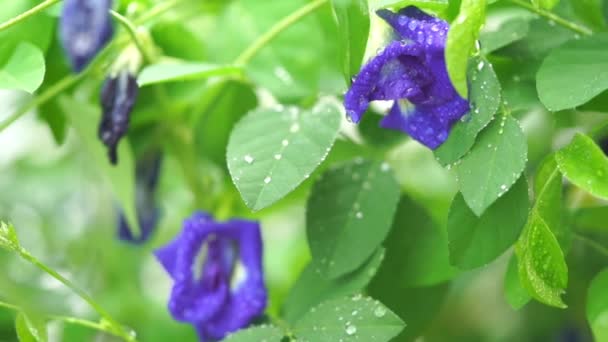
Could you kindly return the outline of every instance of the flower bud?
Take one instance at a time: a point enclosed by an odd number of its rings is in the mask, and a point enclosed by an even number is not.
[[[60,21],[60,33],[63,46],[67,54],[74,71],[79,72],[83,70],[104,46],[108,43],[112,36],[113,32],[111,17],[109,11],[112,6],[112,0],[65,0]]]
[[[108,153],[111,164],[117,164],[117,147],[120,139],[127,133],[131,111],[136,101],[138,91],[138,87],[135,76],[125,69],[123,69],[113,76],[108,77],[103,84],[100,97],[102,109],[102,116],[98,131],[99,137],[104,144],[108,147]]]

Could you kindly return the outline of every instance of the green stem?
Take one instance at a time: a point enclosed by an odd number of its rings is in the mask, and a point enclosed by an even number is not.
[[[234,63],[238,65],[246,64],[248,62],[264,47],[275,38],[283,31],[287,28],[300,20],[327,3],[330,0],[315,0],[305,5],[289,15],[274,25],[265,33],[256,40],[245,50],[237,57]]]
[[[150,53],[143,42],[139,38],[137,33],[137,29],[133,23],[127,18],[118,13],[113,10],[110,10],[110,14],[120,23],[121,23],[128,33],[143,57],[149,63],[153,62],[155,59],[152,53]]]
[[[595,241],[587,237],[577,233],[574,233],[573,236],[581,242],[596,250],[599,253],[605,256],[606,257],[608,257],[608,248],[607,248]]]
[[[523,0],[509,0],[514,4],[526,9],[537,14],[566,28],[579,34],[585,35],[589,35],[593,34],[592,30],[588,28],[573,22],[567,20],[559,16],[552,12],[535,6]]]
[[[13,26],[29,18],[30,17],[35,15],[49,7],[61,1],[62,0],[46,0],[34,7],[29,10],[18,15],[1,24],[0,25],[0,32]]]
[[[88,294],[83,290],[78,287],[68,279],[64,277],[56,271],[40,261],[23,248],[19,248],[17,251],[21,257],[48,274],[59,281],[74,292],[85,301],[101,316],[112,326],[114,334],[119,335],[127,341],[135,341],[134,337],[128,332],[104,309]]]
[[[8,303],[0,301],[0,307],[1,307],[16,311],[18,311],[21,309],[18,306]]]
[[[74,317],[57,315],[49,315],[48,319],[57,321],[61,321],[72,324],[86,327],[111,334],[116,334],[116,332],[107,328],[109,327],[100,323],[88,320],[78,318]],[[22,309],[16,305],[5,302],[0,301],[0,307],[15,311],[21,311]]]
[[[70,75],[64,78],[60,81],[49,88],[43,93],[21,107],[15,112],[7,118],[0,123],[0,132],[1,132],[22,116],[35,108],[40,105],[53,98],[66,89],[77,83],[82,77],[85,73],[74,75]]]

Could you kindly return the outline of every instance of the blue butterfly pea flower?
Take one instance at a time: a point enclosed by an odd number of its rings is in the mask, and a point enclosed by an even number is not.
[[[109,11],[112,7],[112,0],[65,0],[60,20],[60,34],[63,47],[66,52],[74,71],[79,72],[83,70],[103,47],[109,42],[113,34],[113,30],[111,18]]]
[[[168,306],[170,312],[176,320],[194,325],[202,341],[221,339],[230,333],[245,327],[264,312],[267,300],[267,292],[264,281],[262,265],[262,242],[259,223],[253,221],[234,219],[224,222],[215,221],[209,214],[198,212],[184,221],[182,232],[170,243],[155,251],[155,255],[174,281]],[[239,263],[245,272],[244,279],[240,280],[236,276]],[[206,252],[202,266],[196,266],[199,254]]]
[[[449,26],[447,22],[424,13],[413,5],[395,13],[388,10],[380,10],[376,13],[387,22],[396,32],[397,38],[363,66],[345,95],[344,104],[349,118],[354,122],[359,122],[372,100],[393,100],[394,104],[388,114],[381,122],[380,127],[402,131],[431,149],[436,149],[447,139],[452,126],[470,110],[468,101],[459,96],[452,84],[447,72],[445,57],[445,45]]]
[[[140,244],[146,242],[150,238],[156,227],[160,216],[160,211],[155,201],[155,196],[162,160],[161,152],[155,151],[146,154],[137,161],[136,168],[136,206],[138,221],[141,229],[141,233],[138,237],[134,237],[131,231],[123,211],[119,212],[118,233],[118,239],[135,244]]]
[[[135,77],[131,72],[126,69],[122,69],[116,75],[112,75],[107,78],[102,86],[100,99],[102,108],[102,116],[98,131],[99,138],[107,146],[109,159],[112,164],[117,164],[117,147],[120,140],[127,132],[129,125],[130,115],[137,98],[138,90],[138,85]]]

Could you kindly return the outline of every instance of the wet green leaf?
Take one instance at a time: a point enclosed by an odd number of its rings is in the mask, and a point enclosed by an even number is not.
[[[233,181],[247,206],[254,210],[259,210],[270,205],[289,193],[308,177],[325,158],[331,149],[338,132],[341,116],[338,105],[330,101],[323,101],[311,110],[303,111],[295,107],[283,107],[271,109],[261,109],[250,112],[237,123],[231,134],[227,149],[227,163]]]
[[[325,172],[313,187],[308,203],[306,216],[307,224],[307,235],[314,265],[324,276],[334,279],[353,271],[362,265],[375,251],[388,234],[399,198],[399,187],[388,165],[384,163],[357,160]]]
[[[560,170],[566,178],[578,187],[587,191],[593,195],[604,199],[608,199],[608,159],[601,149],[595,143],[592,139],[583,134],[577,134],[569,145],[557,152],[556,159]]]

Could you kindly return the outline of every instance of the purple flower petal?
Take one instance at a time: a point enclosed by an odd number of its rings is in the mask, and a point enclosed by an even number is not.
[[[394,41],[363,67],[345,96],[345,107],[348,115],[353,122],[358,123],[365,112],[370,102],[374,100],[387,100],[421,96],[422,92],[421,87],[428,84],[431,80],[428,71],[422,66],[420,58],[423,52],[420,46]]]
[[[384,19],[401,37],[415,42],[425,47],[425,49],[439,50],[444,51],[447,34],[449,27],[448,23],[438,18],[433,17],[413,6],[409,6],[396,13],[386,10],[377,10],[377,15]]]
[[[183,230],[172,242],[155,252],[157,258],[175,281],[169,302],[169,310],[176,320],[192,323],[196,328],[202,339],[221,339],[227,334],[247,326],[253,319],[263,313],[266,306],[267,293],[264,281],[262,263],[262,244],[259,223],[243,220],[233,220],[225,222],[216,222],[208,214],[198,213],[185,221]],[[234,267],[240,263],[243,267],[246,274],[241,284],[233,285]],[[198,254],[206,248],[206,256],[199,277],[195,269]]]
[[[380,126],[384,128],[403,131],[419,142],[434,150],[446,141],[451,130],[452,125],[462,117],[462,113],[468,112],[469,108],[468,102],[459,98],[451,102],[441,106],[417,106],[412,109],[403,111],[400,105],[396,102],[391,109],[388,115],[381,121]]]
[[[449,27],[447,22],[429,15],[412,6],[395,13],[387,10],[381,10],[376,13],[390,24],[399,35],[402,40],[393,41],[381,52],[365,64],[345,95],[344,105],[348,116],[354,123],[359,121],[372,100],[392,100],[396,101],[390,112],[381,123],[382,127],[403,131],[430,148],[435,149],[446,140],[453,124],[469,111],[469,103],[458,95],[452,84],[447,71],[444,54],[446,38]],[[398,103],[405,100],[409,101],[414,107],[403,112]]]

